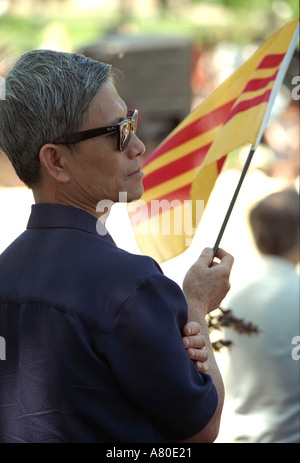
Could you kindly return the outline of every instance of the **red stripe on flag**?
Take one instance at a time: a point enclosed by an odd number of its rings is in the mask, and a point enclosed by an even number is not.
[[[261,89],[265,87],[273,80],[275,80],[276,76],[277,76],[278,70],[276,70],[274,74],[271,76],[267,78],[258,79],[254,79],[248,82],[243,92],[247,92],[254,91]]]
[[[164,153],[190,140],[195,137],[208,131],[221,124],[225,121],[226,117],[236,100],[236,98],[210,112],[201,117],[190,124],[184,127],[167,140],[157,148],[147,160],[144,165],[145,166],[158,157]]]
[[[145,162],[145,166],[164,153],[199,135],[200,134],[212,129],[218,125],[224,123],[227,115],[237,99],[234,99],[206,114],[190,124],[184,127],[159,146]],[[271,54],[263,58],[257,69],[262,69],[276,67],[280,64],[285,55],[286,54]],[[264,86],[263,79],[261,79],[261,87],[258,79],[250,82],[248,85],[258,86],[252,90],[255,90]],[[272,80],[273,76],[269,79]],[[249,91],[248,87],[247,91]]]
[[[241,112],[245,111],[260,104],[264,102],[268,102],[269,98],[270,98],[271,90],[267,90],[266,92],[261,95],[251,99],[240,102],[230,113],[227,118],[226,123],[231,119],[237,114]]]
[[[137,213],[135,225],[156,216],[160,213],[166,212],[168,210],[173,206],[173,208],[176,204],[171,205],[172,201],[179,201],[183,204],[185,200],[190,200],[190,191],[192,183],[188,183],[182,187],[174,190],[165,195],[154,200],[150,200],[146,203],[143,203],[142,206],[138,206],[138,201],[137,204],[137,211],[129,211],[130,219],[134,222],[133,218]],[[226,155],[216,161],[218,175],[221,171],[227,157]],[[156,206],[158,207],[154,207],[151,201],[157,201]]]
[[[139,206],[139,202],[136,203],[136,210],[133,210],[133,202],[128,213],[131,221],[136,225],[158,215],[159,214],[168,210],[173,206],[173,209],[176,204],[171,204],[172,201],[179,201],[183,204],[185,200],[190,200],[190,195],[191,183],[190,183],[161,197],[143,204]],[[156,206],[153,205],[153,202],[156,203]]]
[[[225,156],[224,156],[216,161],[218,174],[220,174],[221,171],[226,160],[227,156],[226,154]]]
[[[259,69],[270,68],[279,66],[285,55],[286,54],[272,54],[264,57],[257,69]]]
[[[146,174],[143,181],[144,189],[147,190],[156,186],[188,171],[196,167],[201,165],[209,148],[212,144],[210,143],[206,145],[193,151],[187,155],[185,155],[175,161],[171,162],[164,166],[148,174]]]

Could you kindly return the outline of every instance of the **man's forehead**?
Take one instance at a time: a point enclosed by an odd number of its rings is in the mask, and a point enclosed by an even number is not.
[[[123,99],[119,96],[118,92],[113,83],[108,80],[108,81],[104,83],[93,99],[89,107],[88,112],[88,119],[95,118],[99,121],[101,120],[109,125],[118,122],[126,117],[127,113],[127,106]]]

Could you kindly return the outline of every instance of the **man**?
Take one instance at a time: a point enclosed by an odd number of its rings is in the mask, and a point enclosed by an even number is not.
[[[188,442],[212,442],[217,436],[223,402],[223,384],[212,353],[205,321],[206,314],[217,307],[229,289],[229,277],[233,258],[221,249],[217,255],[221,262],[210,267],[212,249],[206,249],[187,274],[184,284],[185,297],[178,286],[163,275],[157,264],[150,257],[132,255],[117,248],[101,221],[97,207],[99,201],[117,202],[120,192],[125,192],[129,202],[139,198],[143,192],[140,157],[144,151],[144,145],[136,135],[137,111],[130,112],[114,87],[109,66],[78,55],[41,50],[27,53],[18,61],[6,80],[6,99],[1,106],[0,147],[9,158],[21,180],[32,188],[35,200],[27,229],[0,257],[0,311],[1,335],[6,339],[7,359],[1,363],[0,424],[0,440],[7,442],[168,442],[184,440]],[[190,335],[198,333],[200,324],[209,358],[199,352],[199,337]],[[197,370],[186,349],[194,360],[207,361],[210,375]]]
[[[250,223],[256,245],[261,254],[261,261],[255,276],[238,289],[233,291],[227,301],[228,305],[239,318],[251,320],[259,329],[259,333],[254,337],[240,336],[233,332],[225,335],[234,342],[229,354],[227,369],[224,376],[224,381],[228,399],[227,405],[231,418],[229,427],[224,420],[224,425],[230,433],[230,439],[237,442],[260,443],[294,443],[300,441],[300,390],[299,385],[300,377],[299,360],[293,353],[297,348],[296,344],[299,337],[299,273],[294,269],[299,262],[299,194],[293,189],[286,189],[269,195],[257,203],[250,212]]]

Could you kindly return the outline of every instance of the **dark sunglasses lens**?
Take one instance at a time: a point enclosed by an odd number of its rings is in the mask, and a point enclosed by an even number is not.
[[[120,130],[120,148],[121,150],[125,150],[129,142],[131,129],[131,122],[129,121],[121,125]]]
[[[138,114],[136,110],[131,118],[131,120],[124,122],[120,127],[120,150],[125,150],[129,142],[130,138],[131,131],[135,132],[136,134],[137,126]]]

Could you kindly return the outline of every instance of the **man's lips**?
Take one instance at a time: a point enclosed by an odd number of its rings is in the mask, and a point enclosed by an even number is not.
[[[128,178],[141,178],[145,175],[144,174],[140,168],[127,175]]]

